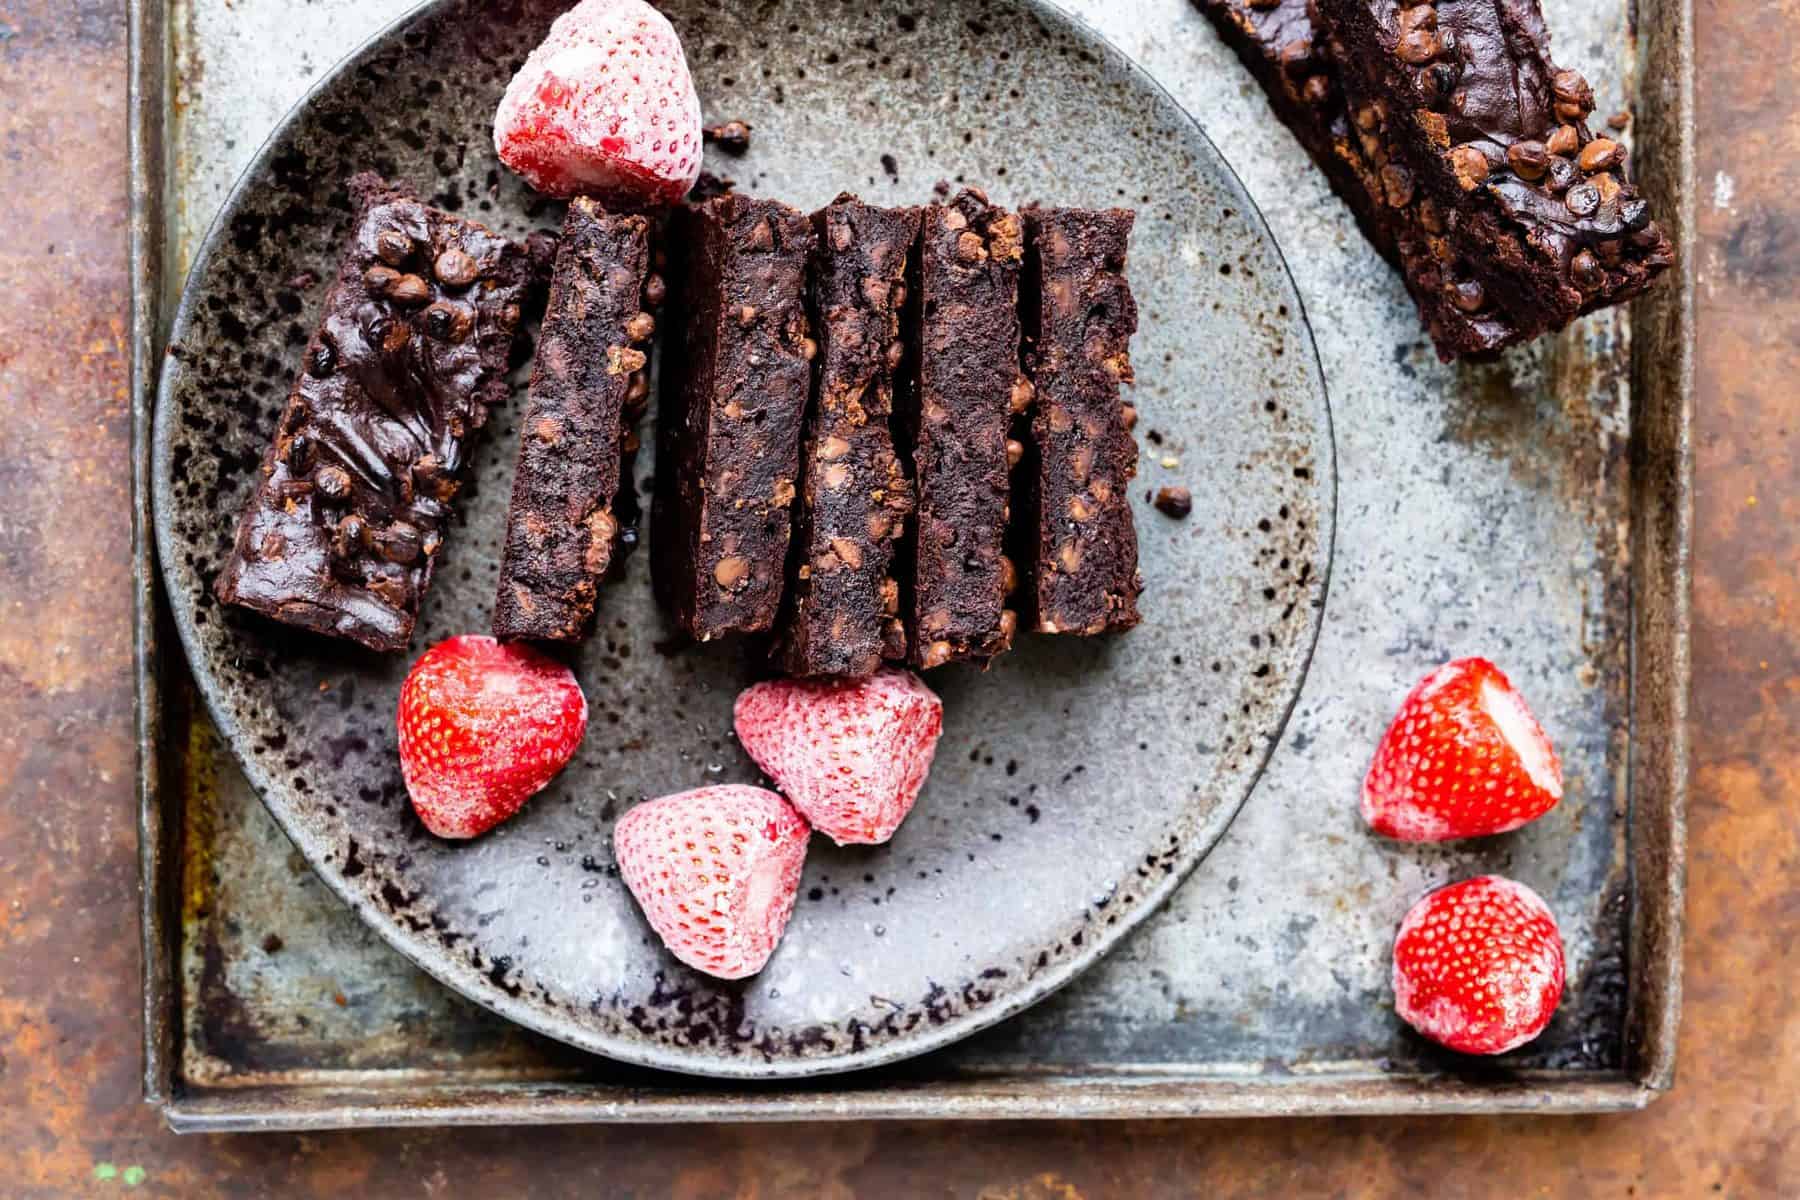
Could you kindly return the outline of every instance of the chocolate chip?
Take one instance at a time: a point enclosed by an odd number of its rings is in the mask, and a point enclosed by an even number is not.
[[[1605,273],[1596,257],[1590,251],[1584,250],[1575,255],[1571,263],[1571,275],[1578,288],[1585,292],[1596,290],[1605,282]]]
[[[369,267],[364,273],[364,284],[369,292],[377,296],[385,296],[389,294],[393,286],[401,278],[401,273],[388,266],[377,264]]]
[[[381,557],[390,562],[405,565],[416,563],[422,552],[421,532],[411,524],[404,522],[396,522],[374,535],[374,548]]]
[[[1507,161],[1512,170],[1523,179],[1534,182],[1543,178],[1549,169],[1551,157],[1543,143],[1535,140],[1525,140],[1514,144],[1507,149]]]
[[[369,541],[367,522],[358,514],[348,514],[340,521],[334,533],[332,546],[336,555],[341,558],[350,558],[367,546]]]
[[[1557,157],[1550,160],[1548,174],[1548,185],[1553,192],[1561,193],[1579,181],[1580,175],[1579,169],[1570,159]]]
[[[428,334],[441,341],[459,343],[465,340],[473,328],[473,315],[465,306],[447,301],[440,301],[427,308],[422,318],[422,324]]]
[[[304,474],[311,464],[313,449],[313,441],[304,433],[297,433],[281,445],[281,458],[293,474]]]
[[[1621,202],[1619,209],[1621,220],[1625,228],[1635,231],[1645,228],[1650,223],[1650,208],[1649,203],[1636,195]]]
[[[1593,108],[1594,101],[1591,87],[1580,73],[1571,69],[1565,69],[1557,72],[1552,81],[1556,114],[1565,121],[1575,121],[1584,118]]]
[[[1579,135],[1574,126],[1565,124],[1553,131],[1547,141],[1546,147],[1552,155],[1568,155],[1576,153],[1579,148]]]
[[[1333,94],[1330,77],[1323,74],[1315,74],[1308,77],[1301,90],[1303,99],[1308,103],[1315,106],[1321,106],[1329,102]]]
[[[1607,138],[1596,138],[1582,148],[1578,161],[1582,170],[1592,173],[1610,169],[1617,166],[1624,158],[1623,148],[1616,142]]]
[[[430,286],[423,278],[415,274],[404,274],[394,280],[387,292],[389,298],[397,304],[410,307],[424,304],[430,301],[432,294]]]
[[[1472,314],[1480,311],[1485,305],[1485,292],[1481,284],[1474,280],[1465,280],[1454,284],[1452,298],[1456,307],[1463,312]]]
[[[1601,202],[1600,190],[1590,183],[1581,183],[1569,189],[1564,198],[1564,204],[1570,213],[1578,217],[1591,216],[1598,208]]]
[[[413,252],[413,241],[407,234],[397,229],[387,229],[378,234],[376,240],[376,254],[383,262],[396,267],[403,265]]]
[[[1396,52],[1401,60],[1412,65],[1423,65],[1431,62],[1440,51],[1440,42],[1437,34],[1429,29],[1417,29],[1401,34]]]
[[[334,465],[321,468],[316,474],[314,480],[320,492],[332,499],[341,499],[348,495],[351,487],[351,479],[347,471]]]
[[[652,274],[647,277],[643,286],[643,294],[645,302],[652,308],[660,308],[666,298],[666,284],[662,276],[658,274]]]
[[[1477,146],[1466,144],[1454,148],[1450,153],[1452,168],[1461,187],[1466,191],[1473,190],[1482,184],[1488,177],[1490,168],[1486,155]]]
[[[440,282],[450,287],[459,288],[467,286],[475,280],[478,274],[478,267],[474,259],[462,250],[452,247],[439,254],[434,264],[434,273]]]
[[[1009,468],[1017,467],[1022,460],[1024,452],[1023,443],[1015,439],[1008,439],[1006,443],[1006,454]]]
[[[1184,519],[1191,514],[1193,505],[1190,491],[1187,487],[1173,486],[1166,486],[1159,489],[1155,496],[1154,505],[1162,513],[1176,519]]]

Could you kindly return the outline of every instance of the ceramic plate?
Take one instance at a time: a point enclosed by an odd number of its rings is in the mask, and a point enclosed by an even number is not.
[[[925,796],[889,846],[841,850],[814,839],[796,913],[776,956],[756,979],[727,985],[688,971],[663,951],[621,884],[609,849],[612,821],[637,800],[708,783],[758,779],[731,736],[731,700],[757,670],[741,647],[666,654],[642,553],[603,598],[599,628],[576,662],[593,718],[573,765],[511,823],[468,845],[434,840],[411,815],[396,759],[393,710],[410,658],[443,636],[487,629],[514,456],[518,399],[491,422],[409,654],[385,658],[219,608],[210,591],[352,218],[344,182],[360,168],[408,181],[433,202],[517,234],[560,225],[561,206],[534,196],[495,162],[489,124],[501,90],[564,3],[449,0],[420,9],[339,66],[288,116],[233,191],[198,257],[175,321],[154,433],[157,534],[170,602],[201,693],[264,801],[325,880],[388,941],[443,982],[526,1026],[617,1060],[712,1076],[785,1077],[871,1066],[938,1047],[1023,1009],[1092,964],[1164,899],[1216,841],[1254,787],[1299,690],[1319,624],[1330,556],[1335,482],[1329,412],[1311,337],[1279,251],[1223,157],[1163,90],[1090,31],[1044,3],[808,0],[731,5],[675,0],[663,6],[684,39],[709,121],[743,117],[756,129],[748,155],[708,162],[744,189],[811,209],[850,189],[875,202],[928,202],[938,181],[981,183],[996,200],[1137,207],[1129,273],[1143,314],[1134,350],[1144,463],[1134,492],[1147,588],[1141,628],[1107,641],[1027,637],[986,674],[950,667],[929,676],[946,703],[945,733]],[[1153,509],[1148,494],[1165,483],[1192,489],[1194,515],[1180,522]]]

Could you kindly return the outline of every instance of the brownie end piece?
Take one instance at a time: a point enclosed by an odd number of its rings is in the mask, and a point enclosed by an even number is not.
[[[260,480],[240,519],[234,548],[214,586],[217,597],[287,624],[388,652],[405,649],[445,535],[452,503],[466,475],[471,443],[493,405],[506,400],[506,368],[535,276],[527,250],[476,223],[421,204],[411,192],[363,172],[349,182],[358,210],[352,235],[262,467]]]

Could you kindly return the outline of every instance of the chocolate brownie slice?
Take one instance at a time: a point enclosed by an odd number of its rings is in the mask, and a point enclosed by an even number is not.
[[[1549,56],[1549,36],[1536,0],[1449,0],[1403,7],[1392,0],[1318,0],[1318,10],[1343,46],[1344,81],[1352,113],[1367,107],[1390,124],[1422,193],[1433,199],[1452,240],[1475,269],[1485,293],[1521,328],[1533,333],[1560,328],[1581,313],[1627,300],[1643,292],[1673,261],[1673,248],[1624,172],[1625,149],[1611,138],[1593,135],[1585,120],[1594,107],[1591,88],[1578,72],[1557,68]]]
[[[1465,355],[1488,355],[1527,336],[1491,305],[1444,233],[1442,221],[1430,202],[1417,195],[1407,158],[1374,108],[1363,107],[1353,119],[1345,101],[1337,41],[1317,19],[1315,0],[1196,0],[1262,85],[1274,110],[1318,165],[1372,244],[1400,272],[1441,357],[1447,362]]]
[[[526,248],[463,218],[425,206],[408,190],[362,172],[348,184],[358,208],[353,234],[261,470],[261,478],[242,515],[233,552],[214,586],[219,599],[303,629],[354,640],[378,651],[401,651],[409,640],[468,462],[471,441],[493,405],[507,399],[507,365],[536,269]]]
[[[802,452],[801,493],[795,516],[794,567],[777,659],[784,671],[797,676],[861,676],[873,673],[884,659],[904,658],[907,640],[899,618],[899,588],[890,571],[894,545],[912,508],[912,489],[897,457],[891,427],[895,375],[906,353],[899,333],[907,267],[921,221],[918,208],[883,209],[844,194],[810,218],[819,242],[812,258],[811,312],[820,347],[818,381]]]
[[[591,625],[600,583],[610,567],[621,526],[614,509],[628,439],[636,441],[629,423],[647,396],[647,348],[656,323],[643,298],[649,269],[649,223],[645,217],[609,215],[595,200],[583,197],[571,201],[551,278],[550,295],[533,369],[497,591],[492,628],[500,637],[579,642]]]
[[[1131,431],[1135,415],[1120,400],[1120,384],[1134,381],[1128,347],[1137,324],[1136,306],[1124,274],[1129,235],[1136,217],[1132,211],[1028,207],[1023,212],[1028,243],[1021,306],[1028,344],[1027,368],[1035,390],[1031,426],[1035,455],[1028,491],[1032,565],[1024,616],[1032,627],[1043,633],[1095,634],[1134,627],[1140,619],[1136,601],[1142,587],[1128,484],[1136,473],[1137,447]]]
[[[918,511],[907,546],[909,588],[905,603],[913,664],[923,669],[966,658],[985,662],[1008,648],[1018,621],[1006,602],[1015,585],[1013,566],[1004,553],[1009,507],[1009,455],[1011,414],[1027,404],[1031,391],[1020,370],[1019,280],[1025,251],[1019,216],[991,204],[980,191],[965,188],[948,204],[925,211],[917,276],[917,386],[907,392],[902,422],[915,473]]]
[[[684,314],[678,334],[664,348],[652,521],[652,572],[657,595],[676,626],[695,641],[706,641],[726,634],[770,631],[781,603],[802,430],[816,345],[811,338],[805,306],[805,273],[815,234],[806,215],[777,202],[730,194],[675,210],[669,233],[671,310]]]

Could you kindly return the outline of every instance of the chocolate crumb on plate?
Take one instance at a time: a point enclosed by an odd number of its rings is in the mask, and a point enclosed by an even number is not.
[[[1177,519],[1184,519],[1191,514],[1193,506],[1191,494],[1188,488],[1180,486],[1164,486],[1155,493],[1154,506],[1165,515]]]

